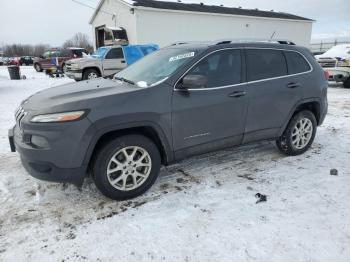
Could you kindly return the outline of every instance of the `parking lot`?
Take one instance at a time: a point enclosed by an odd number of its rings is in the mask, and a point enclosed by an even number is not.
[[[32,67],[24,67],[20,70],[27,80],[9,81],[7,67],[0,67],[0,123],[0,261],[12,261],[16,256],[16,261],[49,261],[81,261],[176,261],[334,261],[350,261],[350,210],[349,206],[350,188],[350,90],[334,84],[328,90],[329,112],[323,125],[319,127],[312,148],[304,154],[293,157],[287,157],[279,153],[273,142],[263,142],[194,157],[163,169],[157,182],[145,195],[132,200],[119,202],[110,200],[100,194],[91,180],[87,179],[80,190],[74,186],[42,182],[30,177],[22,167],[18,154],[10,152],[6,131],[14,125],[14,111],[22,100],[39,90],[74,81],[67,78],[50,78],[43,73],[36,73]],[[265,194],[268,201],[257,203],[256,193]],[[338,175],[330,175],[330,169],[337,169]]]

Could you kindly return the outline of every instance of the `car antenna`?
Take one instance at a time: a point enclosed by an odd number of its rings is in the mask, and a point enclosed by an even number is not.
[[[270,38],[270,42],[272,40],[275,35],[276,31],[274,31],[271,36]]]

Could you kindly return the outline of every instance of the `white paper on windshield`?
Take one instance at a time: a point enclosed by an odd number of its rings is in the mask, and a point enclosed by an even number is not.
[[[191,52],[183,54],[182,54],[175,56],[169,58],[169,62],[171,62],[186,58],[193,57],[195,54],[195,52]]]
[[[148,86],[147,82],[143,81],[140,81],[136,83],[139,87],[147,87]]]

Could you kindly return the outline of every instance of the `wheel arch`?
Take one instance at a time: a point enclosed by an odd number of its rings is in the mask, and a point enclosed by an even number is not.
[[[87,70],[92,69],[97,70],[101,77],[102,75],[102,73],[100,68],[96,66],[90,66],[83,68],[82,74],[84,75],[84,74]]]
[[[96,133],[91,142],[86,153],[83,164],[86,166],[90,166],[91,163],[95,154],[99,149],[99,148],[112,139],[125,135],[133,134],[137,134],[142,135],[152,140],[158,148],[161,156],[161,163],[165,165],[173,161],[173,153],[171,150],[169,143],[160,127],[155,124],[151,123],[145,123],[137,125],[125,125],[117,127],[104,128],[104,129]]]
[[[289,115],[289,116],[283,126],[280,130],[278,136],[281,136],[283,133],[288,124],[294,115],[303,110],[308,110],[312,112],[314,114],[318,125],[320,124],[321,114],[321,106],[320,99],[316,98],[312,98],[310,99],[306,99],[301,101],[294,106]]]

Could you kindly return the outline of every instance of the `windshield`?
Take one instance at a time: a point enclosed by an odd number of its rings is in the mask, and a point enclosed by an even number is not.
[[[134,82],[137,86],[142,87],[147,87],[155,85],[165,80],[181,66],[191,60],[199,54],[199,50],[174,48],[169,48],[156,51],[146,56],[115,75],[115,79],[125,79]]]
[[[91,54],[91,56],[96,58],[100,58],[104,57],[104,56],[108,49],[105,47],[101,47],[99,48],[94,52]]]

